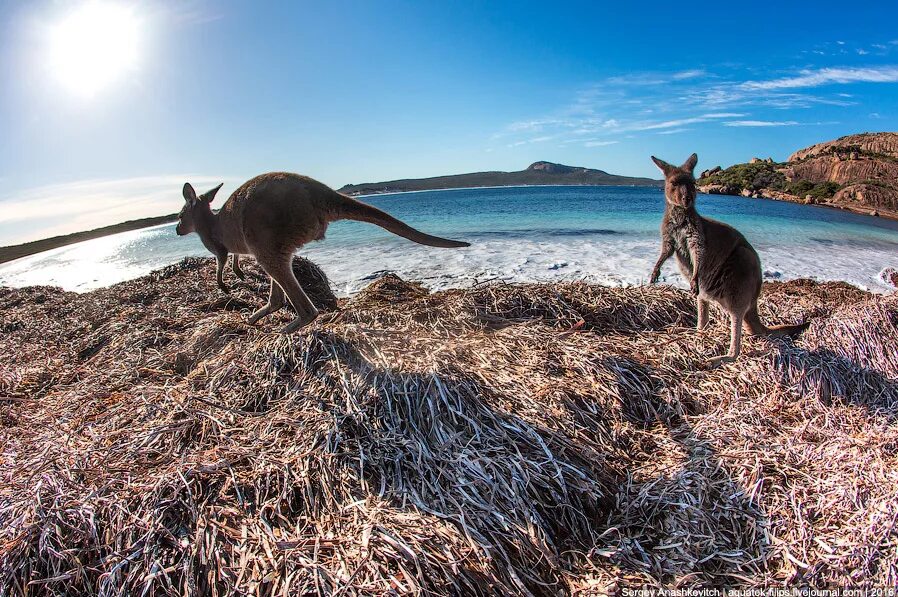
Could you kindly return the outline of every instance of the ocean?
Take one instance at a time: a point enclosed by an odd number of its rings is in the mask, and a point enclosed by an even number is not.
[[[614,286],[645,283],[660,249],[659,226],[664,206],[663,191],[649,187],[512,187],[445,190],[371,196],[362,198],[425,232],[471,242],[470,249],[442,249],[420,246],[372,225],[346,221],[331,224],[326,239],[307,245],[298,252],[323,267],[338,294],[351,295],[385,272],[420,281],[432,289],[467,286],[482,281],[535,282],[582,280]],[[733,225],[742,232],[760,253],[765,280],[784,280],[805,277],[821,280],[844,280],[865,289],[882,292],[892,288],[879,276],[885,267],[898,267],[898,222],[819,207],[720,195],[700,195],[697,204],[701,214]],[[196,234],[178,238],[173,224],[118,234],[63,247],[0,265],[0,286],[53,285],[80,293],[134,278],[189,256],[209,256]],[[664,267],[662,281],[685,287],[673,258]],[[180,207],[173,194],[172,211]]]

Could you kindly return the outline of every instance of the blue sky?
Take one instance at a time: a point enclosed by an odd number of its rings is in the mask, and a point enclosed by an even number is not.
[[[746,161],[755,155],[783,160],[795,149],[852,132],[898,130],[898,4],[882,2],[750,3],[657,3],[415,2],[137,2],[102,0],[102,4],[124,7],[131,16],[134,57],[96,88],[84,92],[48,53],[59,46],[57,28],[83,2],[0,2],[0,245],[178,210],[180,185],[187,177],[200,187],[224,181],[226,193],[254,174],[278,169],[304,173],[332,185],[483,170],[517,170],[542,159],[632,175],[657,176],[650,153],[675,162],[697,150],[700,168]]]

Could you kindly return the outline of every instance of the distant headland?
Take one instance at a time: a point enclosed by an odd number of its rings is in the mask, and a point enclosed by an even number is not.
[[[459,188],[539,185],[543,186],[558,185],[588,185],[605,186],[618,185],[659,187],[663,186],[663,181],[647,178],[622,176],[611,174],[602,170],[564,165],[545,161],[536,161],[524,170],[511,172],[497,171],[490,171],[414,179],[405,179],[382,182],[354,184],[347,184],[337,191],[350,195],[360,195]]]
[[[110,235],[169,223],[177,220],[177,213],[160,216],[131,220],[120,223],[85,231],[56,236],[49,238],[8,246],[0,247],[0,263],[3,263],[56,248]]]

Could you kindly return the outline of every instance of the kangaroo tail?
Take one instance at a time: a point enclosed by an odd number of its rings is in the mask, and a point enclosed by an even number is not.
[[[452,248],[469,247],[470,243],[447,239],[430,235],[417,230],[379,209],[341,194],[341,199],[335,219],[347,219],[375,224],[393,233],[423,245],[445,248]]]
[[[809,327],[810,321],[795,325],[783,325],[768,327],[760,320],[756,302],[745,315],[745,324],[751,334],[758,335],[768,335],[778,337],[788,336],[792,337],[798,335]]]

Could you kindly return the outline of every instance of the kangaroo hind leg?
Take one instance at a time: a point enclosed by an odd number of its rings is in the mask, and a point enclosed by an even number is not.
[[[318,310],[305,293],[293,273],[292,268],[292,254],[274,263],[262,263],[263,267],[276,283],[280,285],[296,312],[296,318],[280,331],[285,334],[291,333],[312,322],[318,315]]]
[[[744,313],[735,314],[730,312],[731,324],[731,330],[730,347],[727,355],[713,358],[709,362],[710,368],[715,368],[725,363],[734,362],[740,354],[741,349],[742,329]]]

